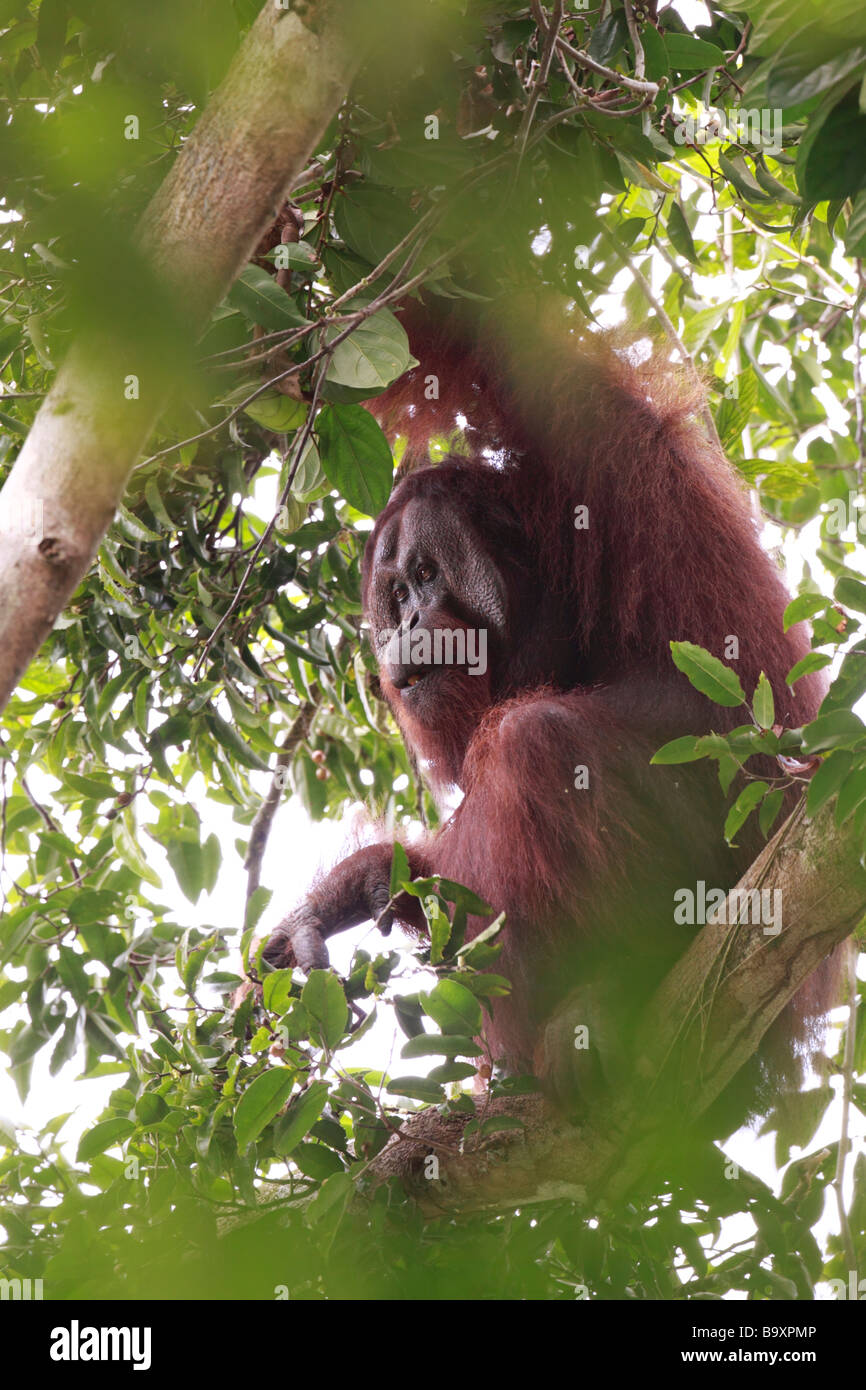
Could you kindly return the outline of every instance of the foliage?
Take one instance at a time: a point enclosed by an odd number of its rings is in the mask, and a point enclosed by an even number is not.
[[[809,1150],[830,1095],[829,1078],[773,1113],[782,1195],[742,1172],[735,1182],[714,1148],[684,1152],[683,1172],[623,1210],[586,1212],[564,1203],[426,1228],[399,1190],[363,1187],[369,1162],[413,1103],[467,1108],[473,1030],[507,982],[495,974],[496,933],[465,948],[461,928],[472,905],[454,884],[415,884],[431,925],[423,988],[399,993],[404,955],[357,953],[349,976],[269,974],[262,1002],[230,1011],[242,925],[246,952],[271,895],[251,872],[246,920],[192,929],[151,863],[150,843],[163,847],[183,898],[197,904],[246,853],[269,786],[299,798],[312,818],[339,818],[356,801],[397,826],[432,813],[377,693],[374,663],[360,627],[359,560],[366,530],[389,493],[394,465],[381,429],[359,403],[395,380],[412,360],[395,306],[417,283],[446,300],[557,286],[592,317],[616,308],[650,332],[676,334],[707,381],[715,429],[769,518],[789,537],[809,526],[818,546],[788,617],[814,622],[813,670],[847,649],[820,717],[803,736],[775,732],[766,690],[743,692],[732,668],[680,643],[676,665],[723,704],[751,701],[751,721],[720,741],[678,739],[658,760],[715,756],[725,786],[756,751],[821,758],[807,793],[810,812],[837,795],[837,818],[866,833],[866,741],[852,706],[866,690],[860,627],[863,429],[859,336],[866,234],[866,121],[858,96],[866,67],[866,20],[860,8],[811,0],[710,9],[713,22],[691,34],[673,9],[636,8],[637,45],[622,2],[574,13],[556,47],[547,9],[518,3],[438,0],[406,9],[379,43],[291,199],[304,216],[301,239],[260,251],[208,325],[89,574],[8,706],[2,741],[1,1043],[22,1096],[43,1050],[54,1074],[118,1078],[107,1111],[70,1154],[59,1115],[39,1133],[0,1133],[5,1275],[44,1277],[51,1296],[259,1296],[284,1287],[295,1297],[716,1297],[733,1288],[755,1297],[810,1297],[816,1280],[848,1271],[838,1237],[821,1249],[812,1233],[837,1168],[837,1141]],[[4,241],[0,247],[0,476],[5,476],[72,335],[124,314],[148,327],[134,227],[259,8],[252,0],[207,0],[116,4],[106,0],[0,0]],[[409,1038],[403,1057],[442,1057],[425,1076],[353,1068],[351,1046],[388,1006]],[[753,811],[769,834],[791,771],[736,795],[725,830],[730,839]],[[866,1166],[859,1156],[848,1225],[861,1262],[866,1248]],[[230,808],[238,838],[228,846],[203,829],[202,801]],[[728,1248],[724,1218],[745,1212],[749,1235]],[[855,1070],[866,1070],[863,992]],[[495,1126],[481,1122],[467,1143],[493,1143]]]

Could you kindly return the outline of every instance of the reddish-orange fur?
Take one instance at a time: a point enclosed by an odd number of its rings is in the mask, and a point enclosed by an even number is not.
[[[727,730],[747,720],[746,710],[720,708],[698,693],[672,665],[670,639],[693,641],[723,659],[730,636],[740,643],[734,666],[749,697],[763,669],[772,684],[778,722],[794,728],[814,717],[823,687],[813,676],[788,689],[785,675],[809,647],[805,630],[781,630],[788,595],[778,569],[759,544],[745,489],[705,432],[700,391],[658,349],[640,361],[636,349],[594,333],[567,333],[556,310],[535,323],[466,333],[411,306],[405,315],[417,366],[371,406],[390,435],[406,435],[408,465],[423,463],[431,436],[452,434],[458,412],[465,417],[468,455],[452,454],[436,467],[405,472],[366,547],[363,590],[369,607],[374,576],[373,556],[383,528],[415,501],[433,519],[445,506],[458,509],[477,552],[491,558],[510,595],[508,641],[484,686],[460,670],[440,682],[439,705],[418,722],[383,670],[383,685],[405,736],[436,785],[457,782],[465,796],[454,816],[411,855],[414,873],[441,873],[468,886],[507,917],[500,969],[514,984],[511,998],[497,1001],[487,1036],[492,1053],[512,1067],[540,1067],[560,1092],[559,1059],[551,1056],[546,1022],[573,988],[598,980],[603,993],[619,995],[619,1030],[694,934],[673,922],[673,892],[702,880],[715,887],[732,887],[764,842],[751,821],[732,850],[723,841],[724,799],[711,764],[651,768],[651,753],[676,735]],[[364,916],[358,875],[385,873],[387,851],[375,845],[337,868],[309,899],[325,934]],[[829,973],[824,971],[799,995],[777,1030],[788,1054],[826,1004]],[[589,788],[574,786],[575,767],[589,768]],[[588,507],[588,528],[574,528],[576,507]]]

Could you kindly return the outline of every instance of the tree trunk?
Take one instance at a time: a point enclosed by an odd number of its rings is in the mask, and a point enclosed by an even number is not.
[[[364,54],[361,24],[370,32],[370,10],[362,17],[354,0],[310,0],[291,11],[267,0],[228,72],[147,211],[139,231],[139,243],[155,280],[176,311],[172,331],[188,348],[244,266],[337,109]],[[170,391],[167,375],[126,324],[119,323],[109,342],[94,336],[73,346],[46,398],[0,496],[0,706],[1,710],[91,562],[120,500],[130,470],[159,417]],[[127,399],[128,379],[139,378],[138,399]]]

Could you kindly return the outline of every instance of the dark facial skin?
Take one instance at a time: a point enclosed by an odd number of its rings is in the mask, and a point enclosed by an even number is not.
[[[481,545],[455,511],[447,508],[435,509],[421,499],[413,499],[383,527],[373,558],[373,577],[368,604],[374,644],[386,684],[391,685],[402,703],[419,717],[433,694],[433,687],[454,672],[455,665],[423,661],[419,654],[422,634],[450,633],[471,628],[475,642],[483,631],[488,660],[506,632],[507,596],[503,579]],[[410,637],[409,644],[399,642],[404,633]],[[398,639],[388,642],[390,633],[396,633]]]

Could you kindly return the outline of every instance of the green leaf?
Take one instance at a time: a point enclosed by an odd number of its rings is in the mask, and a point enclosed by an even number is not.
[[[389,893],[390,898],[394,898],[399,891],[402,883],[411,880],[411,871],[406,851],[400,843],[395,841],[393,848]]]
[[[844,607],[853,609],[856,611],[866,613],[866,584],[852,577],[842,576],[838,580],[834,589],[836,601]]]
[[[182,892],[191,903],[197,903],[203,888],[203,865],[201,848],[198,843],[182,840],[175,840],[166,847],[167,858],[174,872]]]
[[[453,928],[451,919],[443,908],[438,898],[433,894],[429,894],[422,900],[431,943],[431,963],[438,966],[444,958],[445,949],[451,937]]]
[[[678,201],[675,199],[672,203],[668,219],[667,229],[671,243],[676,250],[695,266],[699,265],[699,258],[696,251],[691,231]]]
[[[329,489],[329,485],[322,469],[319,453],[315,440],[311,435],[306,441],[294,472],[291,491],[293,496],[301,501],[310,501],[319,500]],[[288,467],[285,467],[285,478],[281,477],[281,486],[288,479]]]
[[[81,775],[64,768],[62,775],[64,785],[77,792],[83,797],[99,801],[107,799],[113,799],[118,794],[115,788],[109,781]]]
[[[501,948],[498,944],[490,945],[501,931],[505,922],[505,914],[501,913],[485,928],[472,938],[470,943],[461,947],[458,954],[460,961],[464,963],[470,961],[474,968],[482,968],[478,962],[484,957],[484,964],[488,964],[487,958],[488,952],[493,957],[493,953],[498,953]]]
[[[805,727],[803,733],[803,752],[808,754],[819,753],[835,748],[857,743],[866,733],[866,727],[852,711],[841,709],[822,715]]]
[[[628,38],[628,32],[623,14],[614,14],[606,17],[594,26],[587,51],[597,62],[610,66],[612,61],[623,48]]]
[[[482,1013],[480,1005],[468,989],[452,979],[442,979],[429,994],[421,998],[423,1008],[445,1034],[474,1034],[480,1032],[482,1025]]]
[[[846,750],[837,750],[824,759],[811,778],[807,793],[806,808],[809,816],[814,817],[824,804],[838,793],[839,788],[849,772],[853,762],[853,754]]]
[[[202,883],[204,891],[211,893],[215,888],[222,860],[222,849],[216,834],[212,832],[202,844],[201,849],[201,861]]]
[[[75,926],[84,927],[106,922],[109,915],[122,910],[123,904],[114,892],[83,887],[66,909],[70,920]]]
[[[339,1220],[355,1193],[355,1186],[351,1175],[344,1171],[327,1176],[306,1211],[306,1219],[311,1226],[315,1226],[328,1216],[331,1221]]]
[[[853,93],[833,108],[822,122],[803,159],[802,167],[798,167],[798,178],[803,196],[810,202],[853,196],[866,184],[866,117],[859,109]]]
[[[145,498],[156,520],[168,530],[173,529],[175,524],[164,503],[155,478],[149,478],[145,487]]]
[[[748,202],[764,203],[770,201],[770,196],[759,184],[746,163],[742,154],[730,157],[721,152],[718,157],[721,171],[727,179]]]
[[[281,243],[279,247],[275,247],[269,255],[274,264],[279,259],[281,269],[288,269],[292,271],[308,272],[315,269],[319,264],[319,258],[314,247],[306,241],[300,241],[296,243]]]
[[[679,72],[700,71],[725,65],[725,53],[714,44],[688,34],[668,32],[664,34],[664,41],[671,69]]]
[[[740,771],[740,761],[732,753],[718,757],[718,777],[720,785],[726,796],[734,779]]]
[[[755,176],[763,190],[775,199],[777,203],[786,203],[791,207],[800,207],[802,201],[798,194],[773,177],[762,160],[755,160]]]
[[[836,828],[840,828],[866,798],[866,768],[861,767],[856,769],[846,778],[839,791],[834,816]]]
[[[339,234],[349,247],[365,259],[372,266],[376,266],[394,247],[410,229],[413,220],[406,203],[386,189],[367,182],[338,193],[335,205],[335,224]]]
[[[317,418],[316,430],[323,469],[330,482],[354,508],[374,518],[386,506],[393,481],[393,459],[386,439],[380,427],[371,414],[359,405],[334,405],[324,407]]]
[[[474,1057],[480,1054],[480,1046],[472,1037],[460,1035],[421,1034],[408,1040],[401,1049],[401,1056],[406,1059],[432,1055],[444,1055],[449,1057],[462,1056]]]
[[[244,413],[265,428],[278,433],[290,433],[303,424],[309,408],[306,402],[297,400],[287,395],[274,391],[269,391],[258,397],[244,408]]]
[[[42,66],[46,73],[54,72],[59,62],[64,49],[69,18],[69,0],[43,0],[39,7],[37,23],[37,45]]]
[[[789,108],[809,100],[832,87],[839,81],[866,64],[866,47],[852,47],[817,65],[798,45],[781,52],[773,62],[766,79],[767,103],[770,107]]]
[[[788,205],[798,206],[802,203],[798,194],[788,188],[768,171],[762,161],[758,159],[755,163],[755,176],[762,189],[778,202]]]
[[[121,1143],[132,1134],[135,1127],[131,1120],[119,1117],[102,1121],[83,1134],[79,1143],[76,1157],[78,1162],[84,1163],[102,1153],[107,1149]]]
[[[297,1145],[292,1155],[293,1161],[304,1175],[318,1182],[323,1182],[334,1176],[342,1178],[346,1177],[343,1163],[335,1152],[322,1144],[307,1142]]]
[[[706,756],[706,751],[698,748],[699,740],[696,736],[682,736],[667,743],[654,754],[650,760],[652,764],[669,765],[691,762],[698,760]]]
[[[146,525],[141,519],[127,509],[123,504],[119,504],[115,513],[115,523],[133,540],[145,542],[158,542],[162,539],[159,534]]]
[[[819,612],[825,611],[830,604],[830,600],[822,594],[806,593],[800,595],[791,601],[785,609],[783,616],[783,626],[785,631],[789,630],[793,625],[810,618]]]
[[[260,771],[270,771],[267,761],[260,757],[235,729],[211,707],[205,711],[205,719],[215,738],[231,757],[247,767]]]
[[[348,1007],[343,987],[336,975],[331,970],[313,970],[302,990],[301,1001],[313,1022],[318,1039],[324,1047],[332,1051],[340,1042],[346,1030],[348,1018]]]
[[[763,835],[767,838],[782,808],[785,794],[784,789],[778,788],[768,792],[762,803],[759,814],[759,827]]]
[[[745,695],[739,678],[734,671],[702,648],[689,642],[670,642],[674,663],[688,678],[694,687],[718,704],[729,707],[735,707],[745,702]]]
[[[724,397],[716,413],[716,425],[722,445],[726,451],[739,444],[742,433],[749,423],[753,411],[757,403],[758,393],[757,380],[752,369],[748,366],[743,372],[739,373],[732,384],[736,386],[736,394]]]
[[[517,1117],[502,1114],[488,1117],[480,1126],[481,1136],[486,1137],[498,1132],[524,1130],[525,1122]]]
[[[270,902],[273,891],[260,885],[253,893],[248,901],[244,918],[244,931],[255,927],[263,912]]]
[[[446,1098],[441,1083],[432,1081],[429,1077],[406,1076],[394,1078],[388,1082],[386,1089],[389,1094],[404,1096],[408,1098],[431,1104],[439,1104]],[[470,1068],[474,1075],[475,1068]]]
[[[383,390],[417,362],[411,355],[405,329],[393,313],[385,308],[360,324],[350,335],[335,347],[328,366],[326,380],[345,386],[374,393]],[[341,330],[336,326],[327,334],[327,341],[332,340]]]
[[[666,194],[671,191],[671,185],[667,183],[648,165],[621,150],[615,150],[616,157],[625,178],[631,183],[644,188]]]
[[[646,75],[649,80],[657,82],[663,77],[668,77],[670,70],[670,64],[667,50],[664,39],[658,30],[647,24],[642,30],[641,35],[646,61]]]
[[[824,714],[835,708],[852,708],[866,691],[866,641],[859,641],[845,654],[839,671],[834,679],[818,713]],[[826,662],[832,660],[828,655]]]
[[[449,1061],[432,1068],[428,1074],[427,1081],[439,1084],[445,1084],[456,1081],[468,1080],[477,1074],[477,1067],[471,1063]]]
[[[274,1151],[282,1156],[290,1154],[292,1150],[306,1135],[322,1114],[329,1095],[328,1083],[321,1081],[313,1081],[307,1089],[292,1101],[286,1113],[280,1120],[275,1128],[274,1137]]]
[[[239,310],[251,321],[270,331],[278,331],[302,326],[308,322],[297,310],[291,298],[269,273],[260,267],[253,265],[248,265],[233,286],[227,297],[227,303]]]
[[[136,1116],[140,1124],[147,1126],[159,1123],[168,1114],[168,1107],[163,1097],[153,1092],[146,1092],[137,1100],[135,1108]]]
[[[238,1147],[243,1151],[253,1142],[283,1107],[292,1091],[295,1079],[295,1072],[286,1067],[273,1067],[257,1077],[243,1093],[235,1111],[234,1124]]]
[[[683,333],[683,340],[685,345],[691,353],[696,354],[713,331],[724,321],[731,306],[731,301],[726,301],[718,305],[714,305],[690,315],[687,319]]]
[[[786,678],[786,684],[792,687],[800,678],[824,668],[832,662],[832,656],[816,652],[810,652],[792,667]]]
[[[449,902],[462,907],[468,914],[478,916],[489,916],[492,912],[492,908],[481,898],[463,885],[457,883],[445,877],[440,877],[439,885],[442,896]]]
[[[860,191],[854,201],[851,213],[848,219],[845,236],[845,253],[852,258],[860,258],[866,256],[866,191]]]
[[[280,1016],[285,1013],[289,1006],[292,997],[293,973],[290,969],[278,969],[267,975],[263,982],[263,1005],[268,1012]]]
[[[114,848],[121,860],[140,878],[158,888],[162,887],[161,880],[155,870],[151,868],[133,839],[124,817],[119,817],[113,822],[111,832]]]
[[[761,729],[772,729],[775,719],[774,700],[772,688],[769,681],[764,672],[761,672],[758,683],[753,697],[752,708],[755,719]]]
[[[752,812],[763,799],[769,788],[767,783],[763,781],[757,781],[748,784],[738,796],[730,810],[726,819],[724,829],[724,835],[728,843],[733,843],[734,837]]]

